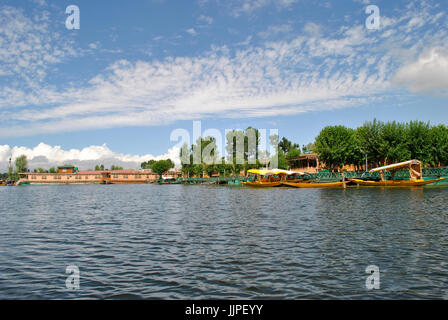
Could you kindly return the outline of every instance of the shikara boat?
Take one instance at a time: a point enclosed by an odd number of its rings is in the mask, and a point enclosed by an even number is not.
[[[411,186],[421,186],[440,181],[446,179],[444,178],[436,178],[438,179],[425,180],[421,179],[413,180],[394,180],[376,181],[372,180],[352,179],[348,179],[351,181],[359,185],[364,186],[386,186],[397,187],[404,186],[402,187]]]
[[[422,176],[422,163],[418,160],[410,160],[408,161],[402,162],[381,167],[370,170],[371,173],[375,172],[379,172],[380,177],[379,181],[372,180],[354,179],[350,179],[348,180],[362,186],[379,186],[402,187],[417,186],[421,186],[440,181],[446,178],[440,178],[428,180],[424,180]],[[399,170],[404,170],[408,169],[410,173],[410,180],[394,180],[395,173]],[[390,180],[385,180],[385,171],[390,171],[392,176]]]
[[[256,187],[276,187],[281,186],[285,182],[289,181],[294,182],[300,181],[304,180],[301,177],[305,174],[300,172],[296,172],[279,169],[273,169],[269,170],[267,169],[263,170],[255,169],[248,170],[248,175],[249,181],[243,182],[242,183],[247,186]]]
[[[336,188],[343,187],[343,182],[339,182],[319,183],[308,183],[304,182],[300,183],[296,183],[284,182],[283,185],[292,187],[301,188]]]

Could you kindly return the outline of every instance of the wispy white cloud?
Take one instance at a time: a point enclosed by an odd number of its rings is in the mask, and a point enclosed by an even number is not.
[[[212,17],[204,15],[200,15],[197,19],[197,20],[199,23],[212,24],[214,20]]]
[[[196,36],[198,34],[196,30],[194,28],[190,28],[186,30],[187,33],[193,36]]]
[[[303,32],[287,38],[264,38],[263,42],[253,43],[251,35],[235,49],[222,45],[196,56],[170,57],[160,60],[137,61],[119,60],[88,81],[87,85],[61,88],[46,86],[35,88],[32,93],[15,86],[0,87],[0,117],[7,120],[0,131],[0,137],[22,136],[47,133],[130,126],[161,125],[176,121],[214,117],[254,117],[296,114],[303,112],[334,109],[375,101],[379,95],[393,94],[393,83],[408,84],[414,92],[423,92],[421,84],[416,84],[415,80],[419,75],[428,73],[428,65],[415,64],[420,54],[429,48],[433,48],[447,39],[446,15],[438,15],[437,20],[428,13],[427,7],[415,7],[406,12],[405,17],[384,18],[385,24],[380,31],[371,32],[362,24],[345,25],[336,30],[326,30],[324,26],[311,22],[306,23]],[[290,29],[290,24],[281,24],[266,30],[277,35]],[[439,56],[432,63],[443,71],[444,54],[438,52]],[[409,22],[416,17],[432,17],[423,24]],[[390,81],[399,70],[394,82]],[[444,82],[441,74],[439,84]]]
[[[288,33],[292,31],[292,25],[290,24],[280,24],[282,25],[277,25],[269,26],[267,29],[267,30],[259,32],[258,35],[259,36],[262,38],[268,38],[274,36],[278,36],[278,34],[284,33]]]
[[[76,56],[77,53],[72,42],[69,37],[65,37],[55,32],[50,32],[50,26],[51,22],[49,12],[45,10],[40,11],[32,16],[28,16],[20,9],[14,7],[2,5],[0,9],[0,76],[21,76],[21,81],[25,81],[28,86],[33,87],[45,78],[48,68],[53,65],[62,61],[66,58]]]
[[[297,2],[297,0],[231,0],[226,3],[231,7],[231,14],[237,17],[243,14],[250,14],[260,9],[269,5],[273,5],[280,9],[290,8],[293,4]]]

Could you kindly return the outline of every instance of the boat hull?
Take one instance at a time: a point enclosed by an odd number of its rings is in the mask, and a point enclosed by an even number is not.
[[[243,184],[247,186],[260,188],[267,187],[276,187],[282,185],[282,183],[280,182],[242,182]]]
[[[410,181],[412,180],[394,180],[382,181],[378,181],[355,179],[349,179],[349,181],[351,181],[359,185],[364,186],[376,186],[397,187],[420,186],[426,185],[432,183],[440,181],[446,179],[444,178],[436,178],[438,179],[425,180],[421,179],[417,180]]]
[[[321,183],[292,183],[286,182],[282,185],[298,188],[338,188],[343,186],[343,182],[339,182]]]

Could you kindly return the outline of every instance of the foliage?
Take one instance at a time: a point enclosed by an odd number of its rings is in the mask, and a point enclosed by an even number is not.
[[[28,169],[27,170],[28,163],[26,155],[22,155],[18,157],[15,160],[16,173],[26,172]]]
[[[288,168],[288,164],[286,160],[286,157],[283,151],[281,150],[279,150],[278,153],[278,163],[277,168],[282,169],[286,169]]]
[[[333,170],[337,168],[341,168],[346,164],[354,163],[357,164],[361,162],[362,158],[362,154],[358,146],[355,130],[341,126],[327,126],[318,135],[315,142],[315,147],[316,151],[319,155],[320,160],[322,161]]]
[[[308,143],[305,147],[305,144],[302,149],[303,151],[303,153],[307,153],[312,152],[315,150],[315,146],[314,143]]]
[[[448,165],[448,127],[444,125],[432,126],[428,123],[420,121],[412,121],[408,123],[401,123],[394,121],[385,123],[376,119],[366,123],[354,130],[339,126],[329,126],[322,129],[315,142],[315,147],[320,159],[332,169],[345,164],[358,165],[362,163],[366,153],[369,162],[377,166],[415,159],[419,160],[430,166],[441,166]]]
[[[301,155],[301,151],[299,149],[295,148],[291,148],[288,153],[287,152],[286,158],[292,158],[297,157]]]
[[[174,167],[174,163],[169,159],[165,160],[162,160],[156,161],[152,164],[151,169],[153,172],[158,173],[161,179],[163,173]]]
[[[283,137],[281,141],[278,144],[279,148],[284,154],[288,154],[291,150],[298,150],[300,149],[300,145],[295,143],[293,143],[284,137]]]
[[[150,160],[146,162],[142,162],[141,164],[141,168],[144,169],[151,169],[152,164],[156,162],[156,160]],[[117,169],[120,170],[122,169]]]

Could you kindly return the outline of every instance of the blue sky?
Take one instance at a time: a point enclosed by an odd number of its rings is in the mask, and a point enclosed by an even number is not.
[[[2,0],[0,6],[0,169],[4,168],[8,157],[23,153],[42,162],[44,156],[49,165],[70,160],[85,161],[113,159],[134,165],[145,159],[172,156],[178,152],[169,138],[171,131],[177,128],[192,130],[192,120],[202,120],[202,129],[215,128],[220,130],[253,127],[279,130],[279,134],[301,144],[310,143],[324,126],[338,124],[354,127],[373,119],[406,121],[420,119],[436,124],[448,122],[448,22],[446,1],[378,1],[228,0],[172,1],[168,0],[96,1]],[[80,8],[80,30],[68,30],[65,25],[67,6],[73,4]],[[380,8],[380,29],[368,30],[364,23],[369,15],[364,11],[370,3]]]

